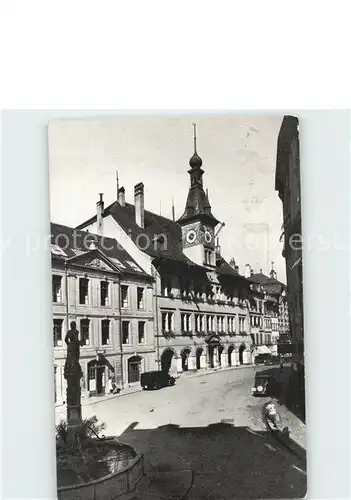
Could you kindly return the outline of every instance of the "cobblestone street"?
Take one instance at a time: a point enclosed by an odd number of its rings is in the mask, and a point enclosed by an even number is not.
[[[158,475],[152,482],[143,481],[137,494],[142,498],[175,498],[182,498],[181,487],[184,482],[184,490],[189,490],[184,498],[195,499],[266,498],[292,498],[303,497],[306,492],[305,461],[292,453],[268,434],[262,421],[261,410],[266,398],[253,398],[250,393],[256,368],[250,366],[212,373],[182,374],[175,386],[155,391],[144,391],[109,399],[82,407],[84,417],[95,415],[106,424],[106,434],[118,435],[123,442],[131,444],[144,453],[147,471],[158,470]],[[304,454],[304,425],[295,419],[285,408],[281,407],[283,421],[291,430],[291,437],[298,436],[300,456]],[[64,408],[55,410],[57,420],[64,414]],[[178,472],[174,478],[175,468]],[[170,474],[173,470],[173,481]]]

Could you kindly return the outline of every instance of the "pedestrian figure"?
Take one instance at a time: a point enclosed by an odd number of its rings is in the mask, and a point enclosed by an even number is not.
[[[283,372],[284,359],[282,356],[280,359],[280,372]]]

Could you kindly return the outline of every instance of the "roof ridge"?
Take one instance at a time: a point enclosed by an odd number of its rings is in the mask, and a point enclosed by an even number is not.
[[[177,222],[169,218],[146,209],[144,209],[144,212],[156,217],[164,219],[167,221],[172,223],[177,224]],[[135,208],[135,204],[127,202],[125,203],[126,207],[127,205],[131,207]]]
[[[85,231],[76,227],[74,227],[63,224],[58,223],[50,222],[50,226],[53,225],[68,229],[72,231],[78,231],[87,235],[95,236],[96,237],[100,239],[103,238],[106,240],[115,241],[118,243],[119,243],[117,239],[112,237],[101,235],[96,234],[98,233],[93,233]]]

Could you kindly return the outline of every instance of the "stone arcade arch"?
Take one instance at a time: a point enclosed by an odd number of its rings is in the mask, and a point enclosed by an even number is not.
[[[202,356],[204,352],[203,348],[199,347],[196,351],[196,369],[198,370],[202,368],[201,365],[201,356]]]
[[[225,348],[221,345],[219,345],[218,348],[218,363],[221,368],[222,365],[222,356],[224,349]]]
[[[233,354],[234,350],[234,346],[232,344],[228,349],[228,366],[233,366],[235,363]]]
[[[182,369],[183,372],[188,371],[189,367],[189,357],[191,353],[191,350],[188,348],[184,348],[181,353]]]
[[[216,334],[212,334],[207,337],[206,340],[208,352],[208,367],[210,368],[214,368],[220,366],[220,356],[223,351],[223,347],[220,343],[220,339]]]
[[[167,374],[170,370],[175,359],[175,352],[172,350],[174,349],[166,348],[163,352],[161,356],[161,370],[167,372]]]
[[[239,348],[239,361],[240,365],[244,364],[244,352],[246,349],[246,348],[245,344],[241,344]]]

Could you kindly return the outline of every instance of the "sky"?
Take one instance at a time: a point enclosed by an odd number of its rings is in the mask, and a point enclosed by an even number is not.
[[[273,260],[278,279],[285,283],[285,262],[281,254],[283,244],[279,242],[282,222],[282,204],[275,189],[275,172],[277,139],[283,116],[278,115],[256,116],[243,115],[202,117],[189,115],[175,118],[159,117],[124,117],[82,120],[59,120],[50,122],[48,132],[49,148],[51,221],[73,227],[95,215],[99,192],[104,194],[105,207],[116,200],[116,170],[119,177],[119,186],[125,186],[127,202],[134,203],[134,186],[140,182],[144,182],[145,200],[145,209],[172,218],[172,199],[174,199],[176,219],[180,217],[184,210],[190,182],[189,171],[189,160],[193,153],[193,125],[196,121],[197,135],[197,151],[202,160],[204,188],[208,190],[213,215],[225,225],[219,233],[222,256],[228,260],[234,258],[242,274],[246,264],[250,264],[254,272],[269,274]]]

